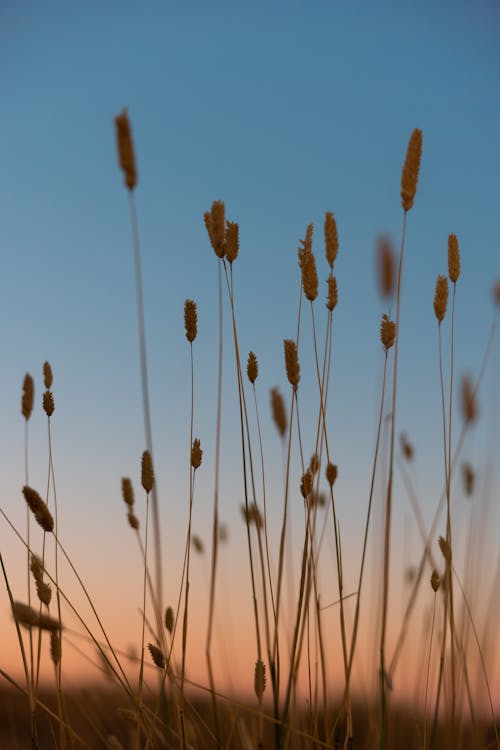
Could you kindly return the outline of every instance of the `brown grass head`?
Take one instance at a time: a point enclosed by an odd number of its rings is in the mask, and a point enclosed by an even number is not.
[[[326,468],[326,477],[329,484],[331,488],[332,488],[337,478],[338,474],[338,467],[330,462]]]
[[[430,580],[431,586],[435,594],[438,590],[441,582],[440,577],[436,570],[433,570]]]
[[[32,377],[29,373],[26,373],[23,383],[23,392],[21,406],[21,411],[26,421],[30,418],[33,409],[34,401],[34,381]]]
[[[58,620],[56,620],[47,615],[38,613],[30,606],[20,602],[14,602],[13,609],[14,616],[18,623],[28,627],[35,627],[49,631],[60,631],[62,627]]]
[[[53,413],[55,408],[53,395],[50,390],[46,390],[43,395],[43,408],[45,412],[50,419]]]
[[[335,276],[330,274],[327,280],[328,288],[328,293],[326,306],[331,313],[336,306],[338,301],[338,293],[337,284]]]
[[[455,234],[450,234],[448,238],[448,273],[450,281],[455,284],[459,277],[460,273],[460,257],[458,239]]]
[[[339,245],[336,221],[332,212],[328,211],[325,214],[324,230],[325,242],[325,253],[327,261],[332,271],[333,271],[334,264],[338,253]]]
[[[153,644],[149,643],[148,646],[149,652],[150,650],[151,657],[155,665],[161,669],[165,669],[165,657],[162,651],[158,647]]]
[[[150,452],[147,450],[143,452],[141,460],[141,483],[144,489],[147,493],[151,492],[154,482],[154,475],[152,459]]]
[[[196,303],[192,300],[186,298],[184,305],[184,321],[186,336],[187,340],[191,343],[196,339],[197,333],[197,308]]]
[[[165,618],[164,620],[167,631],[172,634],[174,626],[174,612],[172,607],[168,606],[165,612]]]
[[[195,470],[199,468],[202,462],[202,456],[203,452],[200,446],[200,439],[194,439],[193,444],[191,450],[191,467]]]
[[[256,695],[259,700],[262,698],[266,686],[265,665],[261,659],[257,660],[255,665],[254,680],[254,687]]]
[[[438,541],[441,552],[445,560],[449,564],[451,564],[452,555],[451,550],[450,544],[444,537],[440,536]]]
[[[139,520],[135,515],[132,510],[130,510],[127,515],[127,517],[130,527],[135,530],[138,530],[140,525]]]
[[[285,404],[282,396],[277,388],[272,388],[270,392],[271,398],[271,407],[273,419],[281,437],[284,438],[287,427],[287,417]]]
[[[395,334],[396,328],[395,322],[391,320],[386,314],[383,314],[382,317],[380,329],[380,338],[386,352],[393,346],[395,338]]]
[[[254,352],[250,352],[248,356],[247,365],[247,375],[249,380],[253,385],[258,376],[258,362],[256,356]]]
[[[60,633],[55,630],[51,632],[50,639],[50,648],[51,658],[53,662],[56,666],[60,663],[62,655],[61,640]]]
[[[477,418],[478,410],[477,403],[471,379],[468,375],[463,375],[461,382],[461,405],[463,418],[466,424],[473,422]]]
[[[314,476],[318,473],[320,462],[319,463],[319,458],[317,453],[314,453],[311,457],[309,465],[309,469],[312,475]]]
[[[474,471],[472,467],[468,462],[464,462],[461,467],[462,473],[462,477],[464,488],[465,494],[469,497],[473,494],[475,481],[475,475]]]
[[[395,289],[395,256],[393,247],[390,239],[386,236],[382,236],[378,239],[377,246],[378,275],[379,289],[382,297],[387,299],[392,297]]]
[[[198,535],[193,535],[191,539],[191,542],[194,548],[197,553],[202,554],[204,553],[204,545],[201,539]]]
[[[226,221],[225,242],[225,257],[231,265],[238,256],[239,248],[239,225],[235,222]]]
[[[45,361],[43,365],[43,372],[44,384],[46,389],[50,389],[52,385],[53,381],[53,374],[51,366],[48,361]]]
[[[54,527],[54,521],[48,509],[46,504],[35,490],[28,486],[24,486],[22,491],[26,501],[37,522],[47,532],[52,532]]]
[[[133,487],[130,478],[122,478],[122,496],[125,503],[131,508],[133,507],[135,501]]]
[[[416,128],[412,133],[408,144],[406,157],[402,173],[401,182],[401,198],[402,206],[405,212],[409,211],[413,205],[417,187],[421,157],[422,147],[422,131]]]
[[[414,456],[414,449],[408,439],[406,433],[400,433],[400,446],[405,459],[412,460]]]
[[[446,313],[448,298],[448,280],[446,276],[438,275],[436,283],[434,302],[434,312],[440,325],[443,320]]]
[[[302,496],[305,501],[312,491],[313,487],[313,477],[310,469],[307,469],[305,473],[302,476],[300,486]]]
[[[117,146],[120,165],[124,173],[124,178],[125,184],[130,191],[137,185],[137,175],[134,150],[130,124],[126,108],[119,115],[115,117],[115,125]]]
[[[285,362],[287,378],[292,387],[296,392],[300,379],[300,367],[298,359],[297,347],[294,341],[289,339],[284,341],[284,346]]]
[[[250,525],[254,524],[258,529],[263,529],[263,520],[262,515],[257,505],[254,503],[246,507],[244,504],[240,505],[240,510],[243,518],[246,524]]]
[[[205,212],[204,216],[204,220],[211,244],[217,257],[221,259],[224,257],[225,249],[225,205],[223,201],[217,200],[212,203],[210,212]]]

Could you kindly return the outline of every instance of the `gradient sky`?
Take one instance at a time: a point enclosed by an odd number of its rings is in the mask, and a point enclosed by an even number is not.
[[[398,430],[406,430],[417,451],[413,475],[428,524],[443,486],[437,330],[432,304],[436,275],[446,272],[447,234],[459,237],[462,265],[456,308],[456,372],[478,374],[493,316],[491,285],[500,274],[498,188],[500,161],[500,5],[494,0],[431,2],[342,2],[335,0],[252,2],[44,2],[3,0],[0,9],[1,164],[0,201],[2,387],[1,402],[2,508],[21,530],[24,523],[24,433],[20,407],[21,384],[26,371],[35,377],[39,405],[30,423],[30,483],[43,494],[47,479],[46,420],[40,406],[43,361],[50,360],[54,371],[53,445],[62,538],[118,643],[139,642],[140,557],[126,520],[120,493],[121,476],[132,476],[139,504],[139,462],[144,444],[136,322],[135,286],[128,200],[117,162],[113,117],[127,105],[133,131],[139,178],[136,196],[141,242],[156,469],[162,510],[167,602],[176,597],[187,513],[189,425],[189,350],[182,327],[185,297],[197,300],[200,332],[195,345],[196,408],[195,429],[205,453],[195,500],[194,529],[208,544],[212,511],[217,360],[217,266],[202,219],[214,199],[224,199],[227,217],[240,223],[240,256],[234,266],[240,344],[244,357],[253,348],[261,364],[258,388],[265,447],[272,527],[277,535],[282,505],[281,447],[269,414],[269,389],[278,384],[287,395],[281,340],[295,336],[299,282],[296,249],[311,221],[321,282],[327,275],[322,238],[324,211],[335,212],[341,244],[335,269],[340,293],[335,323],[329,421],[334,459],[340,468],[336,499],[344,540],[347,590],[355,587],[372,460],[383,358],[377,331],[382,311],[375,276],[375,238],[384,231],[398,244],[401,232],[400,177],[408,139],[415,126],[423,130],[423,157],[415,206],[409,215],[402,297]],[[221,515],[231,531],[228,546],[221,554],[220,600],[232,602],[220,626],[242,660],[243,687],[255,658],[253,647],[240,644],[237,613],[249,606],[248,575],[239,505],[242,500],[236,383],[226,307],[222,449]],[[498,434],[499,348],[496,342],[480,394],[482,421],[465,442],[465,454],[476,465],[483,502],[499,493],[493,441]],[[403,570],[418,561],[419,542],[406,494],[401,489],[394,504],[394,618],[400,616]],[[317,398],[306,333],[300,396],[307,457],[312,453]],[[0,542],[17,599],[23,599],[22,547],[2,520]],[[208,558],[193,560],[193,598],[200,634],[205,631]],[[489,516],[482,542],[490,572],[497,566],[498,548],[491,533],[499,516]],[[0,629],[16,651],[7,598],[1,589]],[[457,482],[457,536],[464,537],[469,512]],[[334,576],[325,580],[325,600],[336,598]],[[325,331],[321,311],[326,285],[317,303],[321,335]],[[295,529],[300,530],[301,506],[296,497]],[[191,673],[205,681],[202,659]],[[449,322],[443,326],[445,352],[449,351]]]

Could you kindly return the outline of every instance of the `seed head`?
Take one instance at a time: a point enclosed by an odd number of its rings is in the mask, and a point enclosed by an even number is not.
[[[273,418],[281,437],[283,438],[286,432],[287,426],[287,419],[285,403],[282,396],[277,388],[272,388],[270,392],[271,398],[271,406]]]
[[[120,165],[124,173],[124,178],[125,184],[130,191],[137,185],[137,176],[133,143],[130,125],[126,108],[115,119],[116,139]]]
[[[309,467],[310,471],[313,476],[318,473],[319,465],[319,458],[317,453],[314,453],[311,457]]]
[[[261,513],[255,502],[247,507],[244,504],[240,505],[240,510],[242,514],[244,520],[247,525],[255,524],[258,529],[263,529],[263,521]]]
[[[223,259],[225,251],[225,206],[223,201],[218,200],[213,202],[210,212],[205,212],[204,216],[204,220],[211,244],[218,258]]]
[[[336,306],[338,299],[338,294],[336,278],[330,274],[327,280],[328,286],[328,293],[326,306],[331,313]]]
[[[184,306],[184,320],[186,337],[191,344],[194,341],[197,335],[197,310],[196,303],[192,300],[186,298]]]
[[[381,323],[380,332],[380,338],[386,352],[393,346],[395,338],[395,331],[396,329],[395,322],[391,320],[386,314],[383,314]]]
[[[43,370],[44,384],[46,389],[50,389],[52,385],[53,379],[53,375],[51,366],[47,360],[43,366]]]
[[[440,535],[439,540],[439,546],[442,554],[446,562],[449,564],[451,563],[451,549],[448,541]]]
[[[202,460],[202,456],[203,452],[200,446],[200,439],[195,439],[192,446],[191,453],[191,465],[195,470],[200,467]]]
[[[247,375],[249,380],[253,385],[258,376],[258,364],[256,356],[253,352],[250,352],[248,356],[247,367]]]
[[[34,382],[32,376],[26,372],[23,383],[23,393],[22,397],[21,410],[24,417],[27,421],[30,417],[33,409],[34,399]]]
[[[135,515],[132,510],[130,510],[127,515],[128,521],[132,529],[137,530],[139,529],[139,520]]]
[[[161,669],[164,669],[165,665],[165,657],[162,651],[156,646],[150,643],[149,642],[148,646],[152,659],[155,665]]]
[[[327,261],[329,264],[332,271],[338,253],[339,245],[336,221],[332,212],[329,211],[325,213],[324,231],[325,241],[325,253]]]
[[[62,648],[61,650],[61,640],[60,633],[55,630],[51,632],[50,641],[50,651],[52,660],[55,666],[61,661]]]
[[[326,468],[326,478],[331,488],[334,484],[338,475],[338,470],[337,466],[329,462]]]
[[[458,240],[456,234],[450,234],[448,238],[448,273],[450,281],[455,284],[460,274],[460,257]]]
[[[378,241],[377,245],[378,263],[378,275],[380,292],[383,298],[391,298],[394,292],[395,282],[395,267],[394,252],[392,244],[390,240],[387,236],[381,236]]]
[[[477,417],[478,409],[474,391],[470,377],[464,374],[461,381],[461,398],[462,412],[465,423],[468,424],[472,422]]]
[[[318,294],[318,278],[315,260],[313,253],[310,252],[304,255],[302,269],[302,283],[305,295],[310,302],[313,302],[316,298]]]
[[[54,405],[54,401],[52,392],[50,390],[46,390],[43,395],[43,408],[45,412],[50,419],[54,411],[55,406]]]
[[[436,285],[434,300],[434,311],[437,319],[440,324],[444,318],[446,313],[448,297],[448,280],[446,276],[438,275]]]
[[[407,437],[406,433],[400,433],[400,445],[404,456],[408,461],[412,460],[414,455],[414,451],[413,447],[409,441]]]
[[[202,541],[199,536],[195,535],[193,535],[191,539],[192,544],[194,548],[197,553],[202,554],[204,553],[204,546]]]
[[[475,476],[474,471],[469,463],[463,463],[461,469],[462,467],[462,477],[464,485],[465,492],[467,496],[471,496],[474,490]]]
[[[168,606],[165,612],[165,626],[167,630],[170,634],[173,632],[174,622],[174,614],[172,606]]]
[[[441,580],[440,582],[440,577],[436,570],[433,570],[430,581],[431,582],[431,586],[434,592],[437,592],[440,586]]]
[[[290,340],[284,340],[284,348],[286,371],[287,377],[295,392],[296,391],[300,380],[300,368],[296,344],[293,340],[289,339]]]
[[[303,475],[301,479],[300,489],[302,495],[305,500],[312,491],[313,483],[313,478],[310,470],[308,469]]]
[[[254,686],[255,692],[259,700],[261,699],[266,687],[265,665],[262,660],[257,660],[255,665],[254,682]]]
[[[14,602],[13,609],[14,618],[21,624],[27,627],[37,627],[49,631],[60,631],[62,626],[59,621],[54,619],[47,615],[43,614],[38,614],[32,607],[20,602]]]
[[[133,487],[130,478],[122,478],[122,494],[124,502],[131,508],[133,507],[135,501]]]
[[[225,244],[225,257],[231,265],[237,257],[239,250],[239,225],[235,222],[226,221]]]
[[[416,128],[412,133],[409,140],[406,157],[402,173],[401,184],[401,199],[403,208],[405,212],[411,209],[413,205],[417,187],[421,157],[422,145],[422,131]]]
[[[22,491],[26,501],[37,522],[47,532],[52,532],[54,527],[54,521],[48,509],[46,504],[35,490],[28,486],[24,486]]]
[[[36,583],[37,594],[39,599],[42,603],[48,607],[50,603],[51,599],[51,595],[52,593],[51,588],[49,584],[41,580],[37,580]]]
[[[143,452],[141,462],[141,482],[144,489],[147,493],[151,492],[154,482],[154,478],[153,465],[151,455],[147,450]]]

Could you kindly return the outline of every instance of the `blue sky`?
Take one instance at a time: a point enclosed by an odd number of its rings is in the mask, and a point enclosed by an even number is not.
[[[402,299],[399,428],[407,430],[418,451],[417,473],[425,510],[430,514],[440,491],[442,471],[436,323],[432,307],[436,275],[446,272],[447,234],[457,233],[463,261],[457,294],[457,372],[477,373],[492,321],[491,285],[499,275],[498,178],[500,163],[500,6],[494,0],[441,2],[195,2],[21,3],[4,0],[0,9],[1,160],[0,201],[2,388],[3,505],[17,518],[23,474],[23,427],[18,405],[25,371],[33,373],[41,394],[41,365],[48,358],[54,368],[54,437],[56,470],[68,538],[84,558],[86,537],[98,517],[104,529],[119,527],[118,546],[126,542],[118,484],[122,475],[137,476],[143,445],[132,248],[127,197],[117,162],[112,118],[127,105],[134,135],[139,177],[136,195],[141,239],[155,452],[167,541],[176,551],[185,516],[189,358],[183,328],[183,302],[189,296],[198,302],[199,338],[196,344],[196,431],[205,447],[207,477],[200,481],[199,532],[211,516],[216,378],[216,262],[205,233],[203,214],[215,199],[224,199],[228,218],[240,222],[240,255],[234,268],[242,352],[256,351],[260,365],[259,393],[269,463],[280,465],[281,452],[268,412],[269,387],[285,387],[281,339],[294,336],[299,286],[296,250],[308,223],[313,222],[320,280],[327,276],[322,237],[324,211],[335,212],[341,245],[336,267],[340,301],[335,316],[333,381],[330,404],[334,451],[339,468],[338,502],[347,536],[357,551],[371,468],[382,363],[378,329],[383,308],[377,294],[374,262],[376,237],[386,231],[398,245],[401,231],[400,176],[410,132],[421,127],[424,141],[418,193],[409,217]],[[223,516],[237,523],[240,496],[234,367],[227,325],[224,363],[223,460],[227,458],[222,490]],[[32,463],[33,485],[43,487],[46,462],[44,414],[33,415]],[[304,363],[301,397],[305,414],[317,412],[313,373]],[[489,436],[498,426],[498,398],[483,410]],[[480,434],[469,443],[470,457],[488,463]],[[485,393],[492,395],[498,370],[497,356]],[[279,471],[275,483],[278,518],[281,504]],[[408,508],[395,514],[401,524]]]

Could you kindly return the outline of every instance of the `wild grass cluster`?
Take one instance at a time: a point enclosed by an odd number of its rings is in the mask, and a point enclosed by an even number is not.
[[[147,359],[139,226],[134,195],[139,181],[129,116],[125,110],[115,118],[118,157],[128,195],[137,292],[138,335],[145,437],[141,465],[141,503],[144,496],[145,516],[139,514],[132,479],[121,477],[121,491],[130,532],[137,539],[143,588],[131,595],[141,602],[142,630],[135,659],[113,645],[93,600],[59,534],[57,489],[53,467],[51,429],[56,415],[51,364],[43,364],[43,406],[47,419],[49,454],[46,491],[30,486],[30,420],[34,407],[34,378],[26,373],[22,387],[21,413],[25,431],[25,476],[20,482],[26,507],[26,527],[17,529],[1,507],[5,530],[15,535],[25,554],[25,590],[13,590],[1,549],[0,560],[24,673],[24,682],[9,674],[0,662],[0,676],[11,690],[2,700],[8,711],[24,712],[23,730],[7,723],[2,747],[63,748],[254,748],[360,748],[474,749],[500,748],[495,699],[490,685],[496,650],[479,629],[471,591],[475,583],[465,576],[470,560],[457,558],[454,531],[455,475],[466,497],[475,493],[476,470],[461,457],[464,440],[479,418],[478,397],[493,345],[500,299],[500,281],[493,287],[491,332],[476,379],[462,378],[457,388],[455,368],[455,311],[460,302],[461,268],[459,238],[450,232],[447,251],[448,274],[437,276],[434,298],[436,375],[441,392],[441,411],[433,428],[441,433],[443,482],[433,519],[425,519],[408,467],[413,458],[413,445],[398,425],[400,317],[406,241],[416,209],[424,137],[418,128],[411,133],[402,165],[400,195],[402,224],[399,250],[382,238],[377,249],[380,294],[385,307],[379,329],[382,373],[377,424],[370,467],[371,481],[364,500],[361,553],[355,572],[356,591],[346,591],[346,545],[336,501],[337,466],[328,411],[335,313],[342,288],[334,269],[341,244],[334,212],[325,213],[322,240],[318,240],[310,222],[298,244],[297,307],[294,338],[283,339],[283,368],[289,388],[259,393],[259,352],[242,349],[237,317],[239,225],[227,218],[224,201],[216,199],[202,217],[207,232],[207,252],[213,252],[218,294],[218,329],[213,345],[218,378],[214,435],[197,437],[195,394],[198,312],[195,300],[184,301],[184,332],[189,350],[189,443],[184,470],[189,478],[184,553],[176,569],[169,560],[168,577],[177,581],[177,598],[164,606],[164,552],[161,539],[162,517],[157,491]],[[223,320],[230,320],[234,361],[241,464],[243,536],[249,571],[254,657],[249,683],[254,697],[223,694],[214,668],[213,651],[221,546],[224,536],[219,504],[220,478],[225,469],[221,453]],[[194,533],[192,522],[199,471],[209,471],[213,477],[212,528],[206,530],[209,582],[205,638],[206,684],[194,686],[190,678],[192,552],[199,552],[204,542]],[[411,573],[397,640],[389,638],[392,525],[397,471],[401,473],[409,495],[420,540],[420,562]],[[115,692],[102,695],[106,718],[87,694],[79,697],[81,714],[75,712],[75,696],[65,689],[64,668],[67,615],[79,621],[80,633],[99,656],[99,669],[111,679]],[[278,534],[272,534],[268,518],[268,470],[261,429],[263,409],[269,409],[283,454],[281,525]],[[421,672],[411,675],[419,700],[402,705],[393,689],[411,622],[419,616],[416,604],[423,597],[432,612],[422,639],[413,647]],[[352,680],[363,619],[371,622],[375,636],[376,690],[364,703]],[[373,515],[375,495],[381,486],[384,511],[383,532],[379,540],[381,570],[369,572],[381,585],[377,610],[367,604],[367,547],[374,534]],[[300,410],[303,339],[311,343],[317,412]],[[93,613],[92,621],[82,615],[58,572],[62,558],[70,568]],[[301,547],[295,561],[289,561],[290,503],[302,502]],[[324,576],[335,581],[337,629],[325,627]],[[55,677],[53,694],[40,682],[40,664],[50,659]],[[321,288],[317,247],[322,245],[327,266],[326,286]],[[214,465],[206,467],[203,446],[213,440]],[[329,536],[335,553],[333,567],[323,552]],[[332,678],[332,636],[338,658]],[[442,345],[445,326],[449,348]],[[312,445],[303,439],[312,430]],[[487,695],[487,711],[479,694]]]

